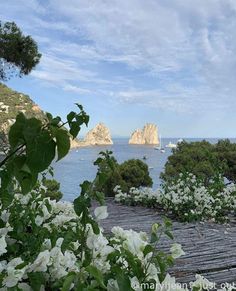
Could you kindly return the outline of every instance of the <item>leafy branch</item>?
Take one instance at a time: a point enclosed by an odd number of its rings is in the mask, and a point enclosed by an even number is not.
[[[9,143],[10,149],[6,157],[0,163],[0,177],[1,181],[0,196],[5,201],[7,206],[11,201],[11,192],[13,185],[13,180],[16,179],[19,184],[22,191],[25,194],[32,190],[36,183],[38,178],[38,174],[43,172],[49,167],[53,160],[57,157],[57,161],[61,160],[70,150],[70,139],[77,137],[82,125],[88,125],[89,117],[80,104],[76,104],[79,109],[79,113],[72,111],[67,115],[67,120],[63,123],[60,117],[54,117],[49,113],[47,113],[44,122],[36,118],[28,118],[22,113],[18,114],[15,122],[11,127],[9,133]],[[69,126],[68,130],[65,126]]]

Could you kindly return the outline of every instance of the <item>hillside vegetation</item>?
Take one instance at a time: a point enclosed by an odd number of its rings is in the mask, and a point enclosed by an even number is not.
[[[11,124],[15,121],[16,116],[19,112],[23,112],[27,117],[34,117],[32,116],[42,119],[44,116],[44,114],[40,108],[31,100],[29,96],[15,91],[11,89],[5,85],[1,83],[0,84],[0,131],[6,132],[9,128]]]

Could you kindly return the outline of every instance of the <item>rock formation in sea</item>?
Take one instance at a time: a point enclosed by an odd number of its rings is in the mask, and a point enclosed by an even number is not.
[[[89,131],[85,137],[84,142],[90,145],[109,145],[113,144],[113,141],[112,141],[109,129],[102,123],[98,123],[93,129]]]
[[[71,140],[71,148],[75,148],[85,146],[104,145],[112,145],[113,143],[113,141],[112,141],[109,129],[102,123],[99,123],[92,129],[87,133],[84,139],[85,140],[79,140],[77,139]]]
[[[132,134],[130,139],[129,140],[129,144],[141,144],[139,145],[147,144],[159,145],[158,133],[158,129],[156,125],[155,124],[147,123],[143,128],[142,130],[140,129],[135,130]]]

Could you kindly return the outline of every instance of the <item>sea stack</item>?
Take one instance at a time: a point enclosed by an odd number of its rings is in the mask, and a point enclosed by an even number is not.
[[[86,134],[85,138],[81,140],[82,139],[74,138],[76,139],[71,139],[71,149],[74,148],[84,147],[88,146],[103,145],[112,145],[113,143],[113,141],[112,141],[109,129],[102,123],[100,123],[98,124]]]
[[[112,145],[113,143],[113,141],[112,141],[109,129],[102,123],[98,123],[93,129],[89,131],[85,137],[84,142],[85,144],[90,145]]]
[[[158,133],[158,129],[156,125],[155,124],[147,123],[143,128],[142,130],[140,129],[135,130],[132,134],[130,139],[129,140],[129,144],[136,144],[145,145],[143,144],[157,145],[159,144]]]

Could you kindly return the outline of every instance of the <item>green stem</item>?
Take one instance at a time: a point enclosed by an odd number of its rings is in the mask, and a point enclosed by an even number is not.
[[[16,149],[3,159],[0,163],[0,168],[15,154],[26,145],[25,143],[23,144]]]

